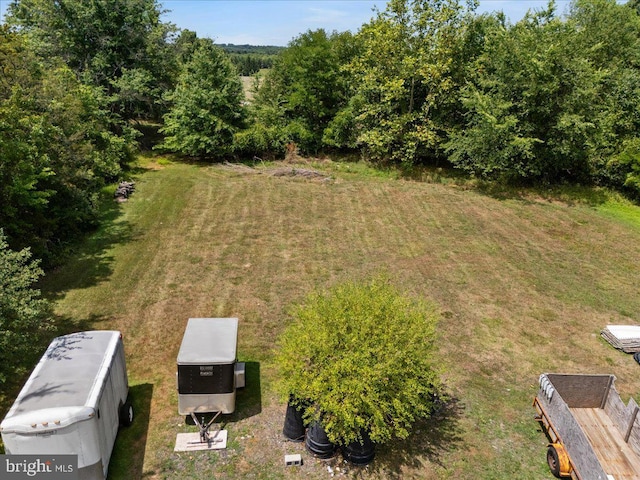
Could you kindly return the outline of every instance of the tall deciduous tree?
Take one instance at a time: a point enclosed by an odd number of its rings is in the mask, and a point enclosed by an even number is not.
[[[141,114],[149,115],[160,114],[155,110],[162,93],[172,87],[172,75],[176,73],[175,56],[170,55],[170,47],[167,40],[175,29],[172,25],[160,21],[161,11],[157,0],[12,0],[8,9],[7,22],[18,27],[29,36],[42,57],[60,57],[88,84],[103,87],[112,100],[112,109],[128,119]]]
[[[165,119],[165,126],[160,130],[166,137],[160,148],[203,159],[223,155],[232,150],[234,133],[240,129],[244,121],[243,103],[244,99],[242,85],[236,70],[229,59],[221,49],[210,42],[206,42],[197,48],[188,62],[184,65],[175,90],[167,98],[173,104]]]
[[[608,182],[611,186],[635,188],[635,177],[640,166],[636,165],[640,110],[640,18],[626,6],[617,4],[615,0],[575,0],[568,18],[557,18],[553,1],[547,9],[529,14],[515,25],[489,26],[482,53],[475,62],[469,84],[462,91],[462,101],[466,112],[460,128],[452,134],[447,146],[451,161],[458,167],[481,176],[517,180],[558,182],[563,180]]]
[[[599,94],[591,100],[598,105],[601,126],[591,161],[596,180],[616,187],[620,187],[640,198],[640,149],[640,56],[640,13],[637,2],[622,6],[614,0],[575,0],[572,5],[569,21],[575,25],[575,42],[579,51],[600,73]]]
[[[292,40],[287,47],[276,59],[272,67],[260,84],[253,103],[254,125],[239,138],[241,142],[284,149],[284,145],[289,142],[294,142],[304,151],[316,151],[322,147],[324,132],[339,110],[347,104],[350,93],[350,82],[343,69],[355,54],[357,46],[353,37],[349,32],[328,34],[322,29],[312,31],[308,31]],[[245,151],[250,147],[244,145]]]
[[[484,52],[475,64],[473,82],[463,90],[463,104],[467,110],[466,122],[458,132],[453,134],[448,145],[451,160],[456,166],[482,176],[516,179],[544,179],[553,181],[559,178],[587,179],[590,173],[588,159],[593,146],[590,142],[597,127],[598,117],[593,100],[598,91],[598,73],[582,55],[572,39],[574,34],[573,26],[555,16],[554,8],[551,3],[547,10],[529,14],[512,28],[494,28],[487,38]]]
[[[427,157],[435,156],[444,137],[447,123],[447,107],[456,96],[457,87],[452,74],[452,60],[464,33],[465,8],[459,0],[390,0],[385,11],[378,14],[377,18],[362,28],[358,35],[363,44],[362,54],[356,57],[351,65],[358,108],[354,110],[358,127],[358,140],[374,158],[390,159],[411,164]],[[467,8],[472,9],[476,2],[468,1]]]
[[[114,135],[109,131],[110,120],[103,107],[104,99],[95,87],[80,84],[73,72],[63,65],[49,65],[45,69],[25,45],[20,35],[3,28],[0,31],[0,58],[4,67],[0,83],[0,194],[0,222],[13,248],[31,247],[34,254],[40,258],[50,257],[55,249],[90,225],[96,218],[96,195],[105,182],[113,181],[120,171],[120,165],[127,160],[129,153],[126,139]]]

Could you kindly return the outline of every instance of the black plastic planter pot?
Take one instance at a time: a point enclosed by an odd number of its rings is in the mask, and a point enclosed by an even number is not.
[[[365,465],[371,463],[375,456],[375,450],[374,445],[366,432],[362,432],[362,443],[356,441],[346,445],[341,448],[344,459],[353,464],[358,465]]]
[[[295,442],[303,442],[305,435],[305,429],[301,411],[289,402],[287,406],[283,431],[284,436],[288,439]]]
[[[313,422],[308,429],[305,442],[306,447],[310,453],[319,458],[324,459],[330,458],[334,456],[336,451],[336,446],[331,442],[329,440],[322,426],[319,422]]]

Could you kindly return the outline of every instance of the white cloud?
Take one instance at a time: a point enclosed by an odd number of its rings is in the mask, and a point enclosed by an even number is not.
[[[348,13],[345,11],[333,9],[327,9],[311,7],[312,8],[308,8],[309,15],[303,20],[306,22],[318,24],[332,24],[341,23],[348,18]]]

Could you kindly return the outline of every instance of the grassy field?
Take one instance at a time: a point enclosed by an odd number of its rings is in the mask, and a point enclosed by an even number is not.
[[[128,203],[107,207],[104,227],[86,242],[81,253],[48,277],[43,290],[55,300],[56,313],[65,329],[121,329],[124,335],[136,420],[131,428],[120,433],[110,471],[111,479],[298,478],[329,478],[333,475],[347,478],[460,479],[552,479],[545,462],[546,440],[533,419],[531,404],[541,372],[614,373],[624,399],[639,393],[640,369],[631,356],[615,351],[598,334],[609,323],[640,323],[640,210],[602,192],[574,192],[568,195],[505,191],[498,193],[433,174],[424,182],[372,171],[361,164],[323,162],[314,165],[331,179],[312,179],[271,174],[282,166],[236,167],[227,165],[201,166],[151,160],[137,178],[137,190]],[[303,445],[286,442],[281,435],[286,404],[275,394],[274,344],[288,321],[287,309],[308,293],[347,279],[364,279],[384,271],[407,293],[435,301],[441,310],[439,353],[452,402],[440,416],[418,426],[411,438],[378,449],[375,462],[365,468],[348,467],[339,459],[318,461],[305,452]],[[239,317],[239,359],[247,362],[247,388],[238,395],[237,412],[217,425],[229,431],[229,448],[220,452],[173,453],[173,446],[178,432],[195,431],[177,413],[175,362],[187,317]],[[283,466],[285,453],[302,453],[305,462],[301,469]]]

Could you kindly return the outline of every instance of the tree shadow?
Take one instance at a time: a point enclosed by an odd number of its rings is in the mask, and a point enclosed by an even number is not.
[[[393,442],[384,446],[376,445],[376,457],[373,463],[368,466],[368,475],[373,471],[375,475],[381,478],[391,478],[400,479],[403,475],[403,467],[409,467],[415,469],[424,468],[422,458],[440,466],[446,468],[443,458],[444,454],[459,448],[463,440],[461,427],[459,421],[464,409],[456,397],[449,397],[429,418],[421,420],[414,425],[413,433],[406,439]],[[352,472],[357,474],[357,470],[362,467],[352,467]]]
[[[143,477],[143,467],[150,417],[150,411],[153,392],[153,384],[146,383],[130,386],[128,399],[132,404],[134,411],[134,422],[128,427],[121,427],[118,433],[110,463],[107,478],[113,480],[127,478],[138,479]]]
[[[564,184],[546,186],[544,185],[516,185],[495,181],[479,180],[476,186],[476,190],[482,194],[500,200],[517,200],[525,203],[532,204],[541,200],[549,202],[560,202],[569,206],[582,205],[587,205],[591,207],[595,207],[605,203],[610,199],[610,194],[604,189],[587,186]]]
[[[133,239],[133,229],[130,223],[121,219],[122,214],[121,205],[114,202],[106,202],[99,220],[99,228],[74,247],[74,252],[68,257],[64,263],[48,273],[38,285],[42,292],[44,297],[50,300],[54,300],[60,297],[68,290],[78,288],[87,288],[96,285],[110,277],[113,271],[114,257],[108,253],[114,245],[126,243]]]
[[[84,332],[94,330],[95,324],[104,322],[107,318],[103,315],[91,314],[87,318],[77,319],[71,317],[58,315],[54,316],[54,323],[55,327],[53,336],[67,335],[76,332]]]

